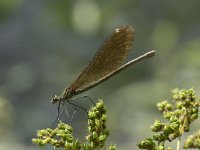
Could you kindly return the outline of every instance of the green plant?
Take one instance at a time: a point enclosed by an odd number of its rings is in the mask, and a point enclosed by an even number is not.
[[[110,134],[110,132],[106,125],[107,117],[106,113],[106,109],[102,100],[100,100],[97,104],[88,111],[88,134],[85,141],[80,141],[76,138],[73,135],[73,128],[67,124],[63,123],[64,122],[59,122],[56,128],[54,129],[47,128],[47,129],[37,131],[37,138],[32,139],[32,142],[39,145],[40,146],[45,146],[46,144],[50,144],[54,146],[56,148],[62,148],[66,150],[93,150],[102,148],[106,149],[105,143],[107,139]],[[108,149],[110,150],[114,150],[116,149],[114,145],[110,145]]]
[[[180,148],[180,141],[182,136],[185,132],[189,132],[191,123],[198,118],[198,114],[199,110],[200,102],[199,98],[197,98],[193,89],[186,90],[184,89],[174,89],[172,93],[173,103],[171,104],[166,100],[161,102],[157,104],[158,109],[162,114],[164,118],[168,120],[168,122],[163,122],[157,119],[154,124],[150,128],[154,133],[153,137],[145,139],[138,144],[139,149],[154,150],[172,150],[172,148],[167,146],[166,142],[171,141],[177,139],[177,150],[181,149]],[[45,146],[46,144],[50,144],[57,148],[62,148],[66,150],[88,150],[103,149],[116,150],[115,145],[110,145],[107,149],[105,144],[110,132],[106,125],[107,117],[106,113],[106,109],[102,100],[100,100],[95,106],[91,107],[88,113],[88,134],[83,142],[79,140],[73,136],[73,128],[70,126],[61,122],[59,122],[56,128],[52,129],[48,128],[37,132],[37,138],[32,139],[33,143],[35,143],[41,146]],[[186,149],[191,148],[195,148],[200,149],[200,130],[187,138],[183,146]]]
[[[183,89],[180,90],[176,88],[172,91],[173,104],[170,103],[166,100],[161,102],[157,104],[158,110],[162,113],[164,118],[168,120],[169,121],[165,123],[160,121],[161,120],[156,120],[155,122],[150,128],[154,134],[152,138],[148,138],[142,141],[138,144],[139,149],[154,150],[172,150],[172,148],[166,146],[166,141],[170,141],[170,142],[178,138],[177,143],[177,150],[181,149],[180,148],[180,141],[182,136],[185,132],[189,132],[191,123],[198,118],[198,114],[200,103],[199,99],[196,98],[195,91],[192,89],[187,90]],[[199,133],[188,139],[186,141],[184,145],[184,148],[200,148],[200,138]],[[195,139],[196,144],[194,144],[194,137],[196,140]]]

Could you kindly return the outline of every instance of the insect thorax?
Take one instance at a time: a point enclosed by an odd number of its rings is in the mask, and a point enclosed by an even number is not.
[[[62,96],[63,101],[64,100],[69,99],[73,96],[76,95],[74,90],[72,90],[74,89],[69,86],[64,92]]]
[[[59,96],[55,95],[54,96],[51,102],[53,103],[51,104],[54,104],[58,102],[62,102],[65,101],[70,100],[70,98],[75,95],[76,95],[75,91],[73,90],[74,89],[69,86],[64,92],[62,95],[63,96]]]

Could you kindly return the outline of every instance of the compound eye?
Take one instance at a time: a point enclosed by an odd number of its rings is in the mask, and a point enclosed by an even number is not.
[[[56,95],[55,94],[51,102],[53,104],[58,103],[56,102],[60,101],[60,97]]]

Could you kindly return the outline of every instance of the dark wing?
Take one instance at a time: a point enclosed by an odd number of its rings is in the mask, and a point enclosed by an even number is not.
[[[87,89],[89,89],[100,82],[103,78],[114,71],[122,65],[133,43],[134,33],[134,29],[130,26],[123,26],[114,30],[114,31],[108,38],[96,54],[91,60],[89,63],[66,90],[66,92],[68,88],[73,89],[75,93],[79,94]]]

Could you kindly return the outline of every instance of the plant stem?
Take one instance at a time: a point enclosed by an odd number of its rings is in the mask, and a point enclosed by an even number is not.
[[[180,146],[180,142],[181,138],[180,136],[177,141],[177,149],[175,150],[179,150]]]

